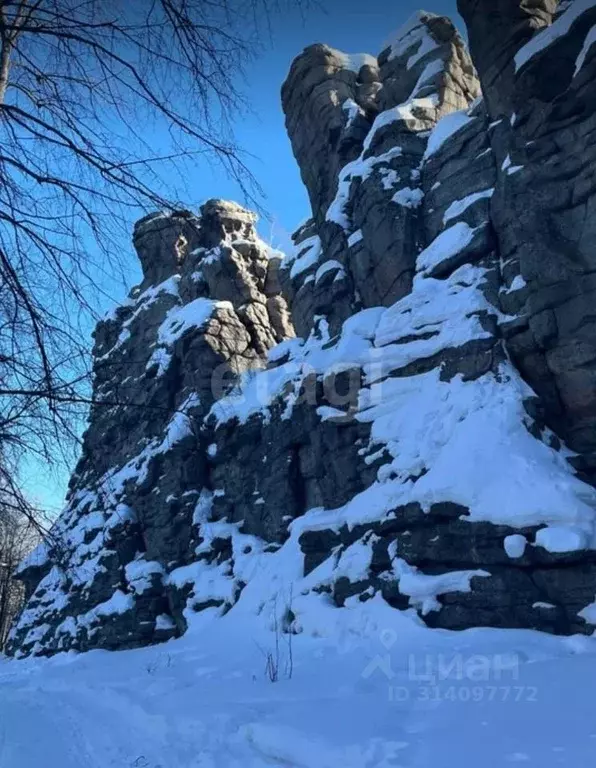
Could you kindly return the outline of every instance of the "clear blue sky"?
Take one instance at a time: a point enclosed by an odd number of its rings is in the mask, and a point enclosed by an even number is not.
[[[285,248],[289,243],[289,235],[309,214],[307,199],[285,130],[280,97],[280,89],[294,57],[310,44],[321,42],[349,53],[380,53],[386,40],[417,10],[422,9],[451,16],[461,30],[463,25],[456,12],[456,0],[427,0],[423,7],[415,0],[319,0],[319,7],[302,13],[297,9],[274,15],[271,21],[271,38],[264,42],[260,57],[247,68],[243,90],[250,100],[251,113],[239,118],[236,125],[236,136],[241,146],[254,157],[249,164],[267,196],[261,203],[273,222],[261,221],[260,228],[263,236],[272,238],[275,246]],[[220,197],[242,201],[241,191],[218,167],[198,163],[186,184],[191,198],[184,202],[192,210],[209,197]],[[62,503],[68,477],[67,469],[49,470],[35,462],[26,467],[24,480],[30,494],[45,508],[58,511]],[[108,289],[117,301],[123,299],[125,294],[140,278],[139,266],[129,240],[121,244],[127,255],[127,287],[115,285]],[[176,182],[173,174],[164,180],[175,188]],[[166,196],[174,191],[167,189]]]
[[[295,56],[311,43],[321,42],[349,53],[380,53],[386,40],[417,10],[422,9],[451,16],[461,29],[463,24],[457,15],[456,0],[426,0],[424,7],[416,0],[320,0],[320,10],[312,9],[302,17],[298,10],[283,13],[273,19],[271,44],[247,73],[247,88],[256,116],[240,121],[237,127],[237,136],[243,147],[257,157],[251,165],[267,196],[264,206],[276,223],[277,234],[291,233],[309,213],[306,196],[285,130],[280,100],[280,89]],[[236,187],[223,177],[211,175],[201,180],[196,192],[203,197],[227,197],[238,198],[239,193]]]

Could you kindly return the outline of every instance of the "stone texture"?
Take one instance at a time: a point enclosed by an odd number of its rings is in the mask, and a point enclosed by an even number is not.
[[[233,611],[249,580],[269,566],[272,583],[291,566],[299,596],[295,618],[321,595],[339,607],[379,595],[399,611],[414,608],[429,626],[458,630],[475,626],[522,627],[563,634],[593,632],[583,612],[596,596],[596,505],[596,358],[594,312],[596,46],[586,50],[581,68],[576,64],[588,33],[596,24],[596,7],[587,7],[567,25],[575,4],[543,0],[458,0],[468,31],[474,63],[450,20],[424,11],[415,15],[379,56],[355,57],[316,43],[296,58],[281,91],[287,130],[311,202],[311,218],[296,231],[294,252],[285,258],[271,252],[255,233],[256,216],[232,202],[208,201],[198,215],[185,211],[148,216],[135,226],[134,242],[145,276],[126,304],[97,326],[95,337],[94,398],[83,453],[72,479],[69,502],[48,543],[21,567],[29,602],[11,637],[10,654],[49,654],[69,648],[123,648],[166,640],[185,631],[193,611]],[[566,478],[562,509],[488,513],[456,481],[474,464],[481,440],[459,455],[452,482],[423,488],[442,459],[441,444],[497,391],[492,419],[499,419],[513,400],[521,406],[496,438],[484,421],[505,499],[514,505],[516,463],[529,476],[538,455]],[[587,510],[564,530],[580,543],[547,549],[545,541],[579,497]],[[404,413],[415,410],[417,453],[409,443]],[[537,45],[550,23],[565,25],[547,46]],[[519,456],[514,436],[541,450]],[[460,412],[456,394],[464,387],[474,395]],[[431,380],[431,398],[418,397]]]
[[[308,47],[295,61],[281,91],[288,133],[310,198],[313,215],[312,223],[296,234],[297,250],[304,237],[318,237],[321,253],[309,268],[285,277],[283,282],[299,335],[307,335],[318,315],[326,316],[334,333],[356,309],[381,305],[389,306],[410,291],[416,256],[420,247],[419,170],[426,147],[427,133],[444,114],[467,107],[479,94],[479,83],[462,39],[449,19],[422,12],[415,19],[415,29],[421,34],[410,44],[396,43],[400,55],[394,55],[390,47],[358,71],[353,57],[321,45]],[[342,269],[327,273],[328,281],[317,280],[317,272],[335,261]],[[393,109],[390,121],[378,118]],[[405,190],[404,205],[395,196]],[[406,66],[412,56],[417,59],[411,67]]]
[[[488,110],[492,116],[512,115],[512,108],[515,74],[514,57],[520,48],[531,39],[534,34],[550,24],[559,0],[458,0],[458,10],[466,22],[468,29],[471,53],[480,76]]]
[[[43,607],[48,586],[61,596],[61,608],[50,607],[53,635],[46,639],[45,652],[74,647],[128,647],[169,638],[185,624],[173,606],[185,607],[164,584],[164,574],[191,561],[196,537],[192,522],[197,499],[208,480],[207,440],[199,428],[214,399],[227,392],[244,370],[265,365],[266,350],[294,334],[285,303],[279,294],[279,258],[255,234],[256,215],[233,203],[212,199],[203,206],[199,216],[188,213],[149,216],[135,225],[134,240],[145,278],[126,304],[99,324],[95,332],[94,400],[81,458],[70,482],[69,503],[50,539],[51,558],[24,568],[22,575],[31,596],[27,610]],[[116,586],[133,600],[125,610],[99,622],[93,612],[112,598]],[[133,563],[150,563],[151,583],[137,594],[125,571]],[[90,615],[74,633],[55,631],[69,617]],[[27,632],[15,632],[14,643],[28,650]],[[171,619],[168,629],[157,619],[160,615]],[[81,542],[77,527],[90,530]],[[65,562],[51,571],[51,559]]]
[[[593,306],[593,286],[596,189],[593,176],[596,149],[593,138],[596,116],[591,106],[596,95],[593,58],[575,75],[576,61],[589,31],[596,23],[596,8],[590,6],[575,20],[568,32],[530,58],[516,73],[513,58],[536,30],[550,22],[557,4],[554,0],[534,3],[468,3],[462,0],[459,9],[466,20],[491,119],[502,119],[489,134],[499,171],[492,213],[502,261],[521,275],[527,285],[515,306],[505,305],[504,309],[521,317],[507,345],[514,360],[544,403],[548,422],[568,443],[570,447],[585,456],[586,476],[591,477],[592,456],[596,450],[596,382]]]

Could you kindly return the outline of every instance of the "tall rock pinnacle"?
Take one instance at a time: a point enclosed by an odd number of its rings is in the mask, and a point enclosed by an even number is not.
[[[370,600],[414,613],[428,626],[457,630],[480,626],[530,628],[559,634],[592,633],[596,624],[596,249],[596,0],[460,0],[475,63],[451,20],[422,11],[413,16],[378,56],[349,55],[317,43],[296,57],[281,92],[287,128],[311,204],[311,216],[295,234],[295,249],[283,259],[257,237],[254,215],[233,203],[211,200],[196,214],[183,211],[146,217],[135,227],[134,242],[143,267],[144,281],[95,332],[94,400],[82,456],[71,482],[68,504],[48,540],[20,566],[29,600],[11,635],[9,651],[17,656],[75,649],[133,647],[183,634],[195,620],[202,629],[234,610],[248,627],[273,615],[283,632],[320,635],[336,609],[367,620]]]

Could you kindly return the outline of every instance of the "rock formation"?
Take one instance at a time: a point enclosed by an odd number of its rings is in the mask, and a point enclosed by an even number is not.
[[[65,511],[48,539],[20,568],[30,599],[11,636],[10,653],[49,654],[65,649],[120,648],[161,641],[182,633],[197,616],[213,619],[229,610],[261,612],[290,583],[294,597],[284,627],[292,632],[308,631],[317,604],[383,599],[399,610],[415,610],[427,625],[455,629],[477,626],[525,627],[558,633],[593,632],[596,620],[596,317],[591,306],[596,259],[596,1],[460,0],[474,62],[449,19],[417,13],[378,57],[345,54],[317,43],[296,58],[282,90],[287,129],[311,201],[312,217],[296,232],[294,252],[282,260],[257,238],[254,216],[235,204],[211,200],[200,211],[153,215],[138,223],[133,237],[145,278],[126,304],[98,326],[95,337],[94,406]]]

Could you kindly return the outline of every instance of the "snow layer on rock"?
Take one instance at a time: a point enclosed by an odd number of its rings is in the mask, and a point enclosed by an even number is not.
[[[171,617],[166,614],[161,614],[156,617],[155,623],[155,627],[156,631],[167,631],[175,629],[175,625]]]
[[[585,40],[584,44],[576,61],[575,74],[577,75],[583,67],[590,52],[593,46],[596,45],[596,25],[589,32]]]
[[[419,271],[427,273],[442,263],[448,261],[463,251],[470,245],[478,229],[470,227],[466,222],[458,222],[449,228],[441,232],[433,242],[418,256],[417,267]]]
[[[427,54],[438,48],[438,44],[432,37],[424,22],[427,17],[434,15],[419,11],[412,15],[404,25],[394,34],[393,38],[386,42],[385,47],[391,47],[391,51],[389,55],[389,60],[403,56],[405,54],[416,45],[419,47],[416,50],[408,59],[406,66],[407,69],[411,69],[419,60]]]
[[[379,471],[377,482],[336,510],[315,509],[292,523],[293,539],[305,530],[351,526],[385,518],[389,511],[416,501],[427,511],[436,502],[451,501],[470,509],[470,521],[486,521],[518,528],[535,525],[570,526],[582,531],[591,546],[594,542],[596,491],[576,478],[563,455],[536,438],[527,430],[524,400],[532,393],[509,362],[501,363],[498,378],[491,372],[467,382],[460,375],[443,382],[439,368],[417,375],[391,377],[391,372],[411,363],[491,336],[479,321],[480,315],[499,314],[487,301],[481,289],[486,271],[479,267],[465,264],[444,280],[428,279],[422,270],[415,278],[412,293],[391,307],[365,310],[349,318],[335,344],[313,336],[304,343],[283,348],[290,358],[280,366],[251,375],[233,396],[216,403],[212,411],[220,421],[259,414],[266,419],[269,405],[283,392],[288,399],[288,386],[296,393],[305,375],[361,367],[365,381],[355,418],[371,424],[371,451],[386,447],[393,459]],[[422,253],[417,267],[429,268],[462,248],[474,232],[465,224],[455,224],[442,237],[443,243]]]
[[[342,552],[333,569],[331,582],[343,577],[347,578],[353,583],[366,579],[369,575],[369,571],[373,555],[372,546],[379,537],[373,536],[369,536],[366,541],[361,540],[356,542],[349,546]]]
[[[320,281],[328,272],[333,271],[344,273],[344,269],[342,264],[336,260],[328,260],[322,264],[317,270],[315,274],[315,285],[319,283]]]
[[[232,305],[228,302],[218,302],[205,298],[198,298],[190,303],[174,307],[168,312],[164,321],[159,328],[157,337],[159,345],[168,346],[174,343],[190,328],[200,328],[210,319],[216,307],[232,309]]]
[[[134,307],[132,314],[124,320],[121,326],[119,336],[114,346],[108,352],[98,359],[100,361],[106,359],[115,351],[130,339],[131,335],[130,328],[140,315],[148,310],[161,296],[166,295],[179,299],[179,289],[180,275],[173,275],[157,285],[148,287],[145,291],[135,296],[134,300],[130,299],[121,306]],[[110,322],[115,320],[115,311],[107,318]]]
[[[112,616],[118,615],[122,615],[132,610],[134,606],[134,599],[132,594],[125,593],[120,589],[116,589],[109,599],[95,606],[87,612],[74,617],[70,617],[61,624],[57,632],[58,637],[66,635],[75,635],[79,629],[86,629],[93,633],[93,628],[97,626],[101,621]]]
[[[350,126],[358,116],[363,114],[363,111],[359,105],[352,99],[346,99],[342,105],[342,110],[347,114],[347,119],[346,128]]]
[[[27,569],[34,567],[41,567],[49,562],[48,542],[42,542],[34,548],[20,563],[16,571],[16,575],[23,573]]]
[[[589,624],[596,626],[596,601],[590,604],[577,614],[582,618]]]
[[[523,556],[527,545],[527,540],[523,535],[517,534],[507,536],[504,540],[504,547],[507,554],[510,558],[519,558]]]
[[[348,229],[350,224],[345,208],[349,198],[350,187],[353,180],[357,178],[364,180],[370,176],[377,165],[390,162],[394,158],[402,155],[402,147],[395,147],[380,155],[364,159],[363,155],[342,168],[339,175],[337,194],[326,212],[326,220],[334,222],[344,229]]]
[[[440,119],[431,133],[425,154],[425,159],[429,158],[433,155],[454,135],[460,130],[477,118],[471,117],[468,110],[463,110],[446,115]]]
[[[527,284],[522,275],[516,275],[511,284],[508,288],[501,288],[499,292],[506,294],[513,293],[517,291],[521,290],[527,286]]]
[[[371,308],[355,314],[345,322],[338,341],[330,346],[328,338],[317,338],[314,334],[304,343],[297,342],[283,343],[283,355],[290,354],[289,359],[281,365],[261,371],[251,371],[246,373],[234,391],[214,404],[210,413],[221,423],[235,419],[243,423],[252,415],[259,414],[264,418],[268,418],[268,410],[273,401],[284,391],[288,394],[288,385],[292,385],[296,392],[305,377],[313,373],[330,373],[357,367],[370,360],[375,330],[380,318],[385,310],[381,308]],[[274,348],[270,360],[278,357]]]
[[[378,63],[376,57],[365,53],[349,54],[332,49],[340,59],[343,66],[356,74],[359,73],[363,66],[370,66],[374,69],[378,68]]]
[[[198,605],[212,601],[233,603],[236,586],[235,582],[230,573],[230,564],[226,562],[217,564],[210,564],[203,561],[197,561],[173,571],[168,578],[167,583],[178,588],[193,584],[192,602]],[[189,609],[193,607],[191,602]]]
[[[285,265],[291,264],[290,277],[294,278],[311,267],[316,264],[321,254],[321,243],[318,236],[313,236],[306,239],[299,244],[295,246],[293,251],[285,257],[284,262]]]
[[[420,75],[411,95],[416,96],[420,89],[428,83],[434,77],[443,73],[445,69],[445,64],[443,60],[439,58],[437,58],[427,64]]]
[[[480,314],[494,310],[478,288],[484,280],[484,270],[464,265],[444,281],[416,276],[412,293],[385,311],[382,316],[376,330],[374,343],[377,348],[384,347],[382,358],[386,368],[388,363],[397,368],[407,365],[415,360],[430,357],[447,348],[457,348],[472,340],[485,338],[489,336],[477,319]],[[408,344],[389,345],[405,338],[411,339]],[[368,382],[381,378],[369,372]]]
[[[533,36],[529,42],[518,51],[515,57],[516,70],[518,71],[530,61],[535,56],[546,49],[557,40],[569,33],[575,22],[587,11],[596,7],[596,0],[575,0],[569,6],[554,23]]]
[[[489,189],[474,193],[469,195],[464,198],[459,199],[450,204],[446,210],[443,217],[443,224],[447,224],[451,220],[460,216],[474,204],[481,200],[490,199],[494,193],[494,188]]]
[[[418,188],[413,189],[406,187],[393,194],[392,201],[403,207],[414,209],[420,207],[421,204],[424,198],[424,193]]]
[[[531,435],[525,427],[523,401],[529,390],[509,363],[502,363],[500,382],[490,373],[474,381],[464,382],[459,376],[448,382],[441,382],[438,371],[407,378],[398,378],[372,385],[368,393],[370,407],[363,409],[360,417],[372,421],[372,437],[375,442],[386,444],[394,459],[384,482],[352,500],[340,514],[356,521],[360,512],[382,514],[377,503],[389,503],[394,507],[417,500],[426,510],[434,503],[448,500],[470,508],[470,519],[520,527],[544,524],[575,523],[593,542],[596,504],[596,492],[573,475],[564,457]]]
[[[216,402],[212,407],[210,412],[215,418],[218,423],[223,423],[237,418],[240,423],[244,423],[254,414],[261,413],[265,418],[269,407],[282,391],[286,385],[294,381],[302,381],[303,369],[298,359],[290,362],[261,372],[252,371],[243,375],[238,385],[230,394]]]
[[[125,566],[125,573],[127,582],[136,594],[141,594],[151,587],[154,576],[162,576],[164,572],[163,568],[158,562],[145,560],[140,558],[132,561]]]
[[[410,597],[410,604],[420,609],[422,615],[426,615],[432,611],[440,610],[441,606],[437,598],[441,595],[452,592],[471,592],[471,579],[475,577],[490,577],[490,573],[482,570],[455,571],[438,575],[428,575],[423,573],[417,568],[408,564],[405,560],[396,557],[393,561],[393,568],[399,580],[399,587],[401,593]]]
[[[418,120],[415,110],[433,110],[438,104],[437,98],[434,94],[428,97],[420,98],[415,97],[418,87],[416,86],[410,99],[402,104],[384,111],[376,117],[370,130],[365,139],[363,146],[364,152],[368,151],[377,133],[383,128],[394,123],[402,121],[416,124]]]
[[[121,590],[117,589],[109,599],[95,607],[90,613],[93,616],[107,616],[115,614],[122,614],[133,608],[133,599],[131,595],[123,593]]]
[[[157,347],[152,354],[146,365],[146,370],[149,370],[155,366],[157,366],[157,377],[162,376],[167,370],[172,359],[172,355],[163,347]]]
[[[552,526],[536,532],[536,545],[542,547],[548,551],[554,553],[560,553],[576,551],[594,546],[594,541],[588,536],[585,528],[570,526]]]
[[[351,234],[348,239],[348,247],[352,247],[363,240],[363,235],[362,230],[358,230]]]

